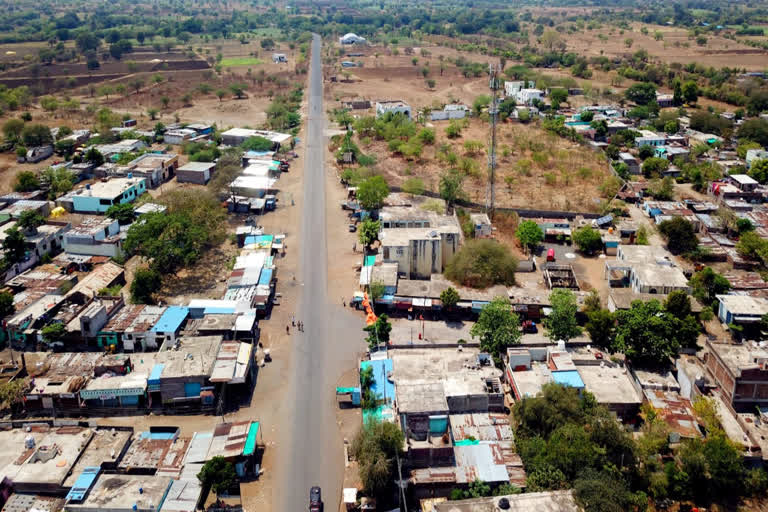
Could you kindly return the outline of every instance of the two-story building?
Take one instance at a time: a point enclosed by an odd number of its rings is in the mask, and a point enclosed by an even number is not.
[[[110,206],[121,204],[131,203],[147,191],[147,179],[130,176],[126,178],[114,178],[104,182],[99,182],[89,185],[71,197],[73,211],[80,213],[105,213]]]
[[[147,185],[153,189],[172,178],[178,165],[178,155],[173,153],[162,154],[154,153],[145,153],[132,161],[128,164],[134,177],[142,177],[147,179]]]
[[[122,255],[122,247],[120,235],[120,227],[118,221],[107,217],[95,216],[86,216],[81,223],[65,233],[63,240],[63,247],[68,253],[84,255],[117,257]]]

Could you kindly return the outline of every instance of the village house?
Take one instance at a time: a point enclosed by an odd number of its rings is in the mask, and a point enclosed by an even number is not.
[[[87,494],[83,494],[81,499],[71,499],[64,506],[64,512],[156,512],[161,509],[173,482],[172,477],[141,474],[120,474],[102,473],[91,482]]]
[[[617,250],[616,260],[605,262],[605,275],[612,287],[629,286],[635,293],[666,294],[676,290],[690,292],[688,281],[681,269],[675,265],[669,252],[660,247],[632,245],[620,245]]]
[[[647,145],[653,147],[657,147],[662,146],[666,143],[667,139],[666,135],[661,135],[656,133],[649,130],[639,130],[640,136],[635,138],[635,143],[638,148]]]
[[[747,169],[749,169],[754,162],[760,160],[768,159],[768,152],[764,149],[749,149],[746,153],[745,160]]]
[[[764,348],[755,343],[732,344],[718,343],[706,341],[705,366],[709,375],[720,388],[723,397],[736,411],[743,411],[754,410],[754,407],[765,407],[768,403],[768,351]]]
[[[92,185],[86,185],[85,189],[80,189],[72,198],[73,211],[79,213],[105,213],[110,206],[133,202],[147,190],[147,179],[129,177],[127,178],[114,178],[104,182],[97,182]]]
[[[81,223],[68,231],[63,238],[63,246],[65,251],[74,254],[115,257],[122,256],[122,243],[120,235],[120,227],[118,221],[107,217],[93,216],[85,216]]]
[[[431,504],[431,508],[423,509],[427,512],[544,512],[579,512],[583,509],[578,506],[571,490],[561,491],[533,492],[499,497],[485,497],[454,501],[446,501],[434,500]]]
[[[383,100],[375,102],[376,118],[380,117],[387,113],[401,113],[410,120],[412,117],[412,110],[409,104],[401,100]]]
[[[178,183],[192,183],[202,185],[206,185],[211,178],[216,166],[216,162],[188,162],[177,169],[176,173]]]
[[[637,175],[641,174],[641,167],[639,162],[631,153],[625,152],[619,152],[619,161],[627,165],[630,174]]]
[[[276,151],[293,149],[294,139],[292,135],[269,131],[240,128],[233,128],[221,133],[222,140],[222,144],[229,146],[240,146],[248,139],[252,137],[261,137],[270,140],[273,144],[272,150]]]
[[[762,316],[768,313],[768,299],[761,297],[756,297],[745,295],[730,294],[728,295],[717,295],[716,297],[719,303],[718,310],[718,318],[725,324],[755,324],[761,322]]]
[[[92,146],[91,147],[98,151],[106,160],[110,160],[113,156],[128,153],[134,153],[146,147],[146,145],[143,141],[136,139],[125,139],[123,140],[109,144],[100,144]]]
[[[173,177],[178,163],[178,155],[171,153],[166,154],[154,153],[146,153],[131,161],[128,165],[133,176],[146,178],[148,188],[155,188]]]
[[[273,63],[287,63],[287,58],[285,54],[281,53],[273,53],[272,55],[272,59]]]
[[[458,251],[461,233],[459,226],[441,226],[432,228],[413,228],[383,229],[379,237],[382,248],[383,262],[398,263],[398,274],[407,279],[428,279],[432,274],[441,273],[449,260]]]

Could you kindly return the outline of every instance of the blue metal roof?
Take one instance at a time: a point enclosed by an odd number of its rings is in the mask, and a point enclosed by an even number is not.
[[[579,389],[583,389],[585,386],[581,377],[577,370],[562,370],[558,371],[552,371],[552,377],[554,382],[562,385]]]
[[[259,285],[269,285],[271,282],[273,274],[273,269],[267,268],[263,268],[260,275],[258,282]]]
[[[163,364],[155,364],[152,369],[149,376],[148,380],[148,384],[160,384],[161,375],[165,365]]]
[[[176,332],[180,327],[187,317],[189,313],[189,308],[180,306],[169,306],[160,318],[156,324],[152,327],[151,332]]]
[[[84,468],[82,473],[78,477],[76,481],[66,496],[66,502],[75,501],[79,502],[83,500],[95,481],[100,471],[100,467],[96,466],[90,466]]]

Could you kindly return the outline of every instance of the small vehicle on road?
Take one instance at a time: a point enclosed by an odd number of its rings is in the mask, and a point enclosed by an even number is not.
[[[357,227],[356,224],[349,224],[348,227],[349,232],[353,233],[357,231]]]
[[[318,486],[314,486],[310,488],[309,509],[310,512],[323,512],[323,503],[321,497],[321,488]]]

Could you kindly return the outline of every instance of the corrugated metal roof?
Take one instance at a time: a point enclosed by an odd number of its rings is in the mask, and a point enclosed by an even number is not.
[[[167,310],[166,310],[155,325],[151,329],[152,332],[161,332],[165,333],[172,332],[176,332],[187,317],[189,313],[189,308],[181,306],[169,306]]]

